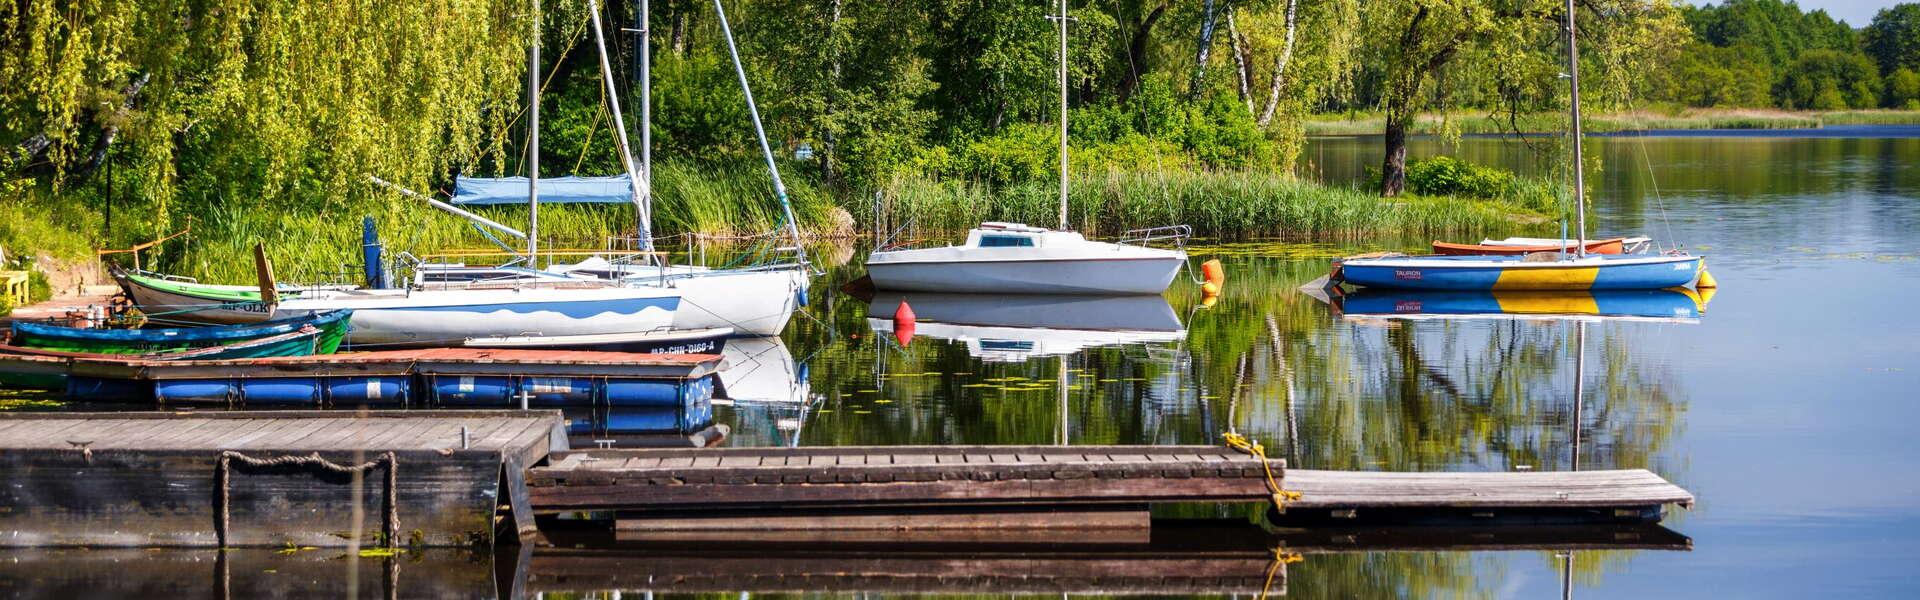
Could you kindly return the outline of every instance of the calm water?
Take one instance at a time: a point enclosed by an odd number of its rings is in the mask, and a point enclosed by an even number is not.
[[[1696,493],[1698,506],[1672,515],[1665,526],[1691,539],[1691,551],[1607,550],[1573,554],[1571,584],[1577,597],[1920,596],[1920,448],[1911,435],[1920,414],[1920,318],[1906,310],[1920,285],[1920,139],[1871,131],[1862,137],[1615,137],[1596,141],[1608,167],[1596,176],[1594,233],[1645,233],[1704,254],[1721,287],[1700,318],[1659,320],[1389,319],[1335,311],[1295,289],[1326,272],[1327,257],[1382,247],[1282,240],[1214,245],[1194,254],[1224,260],[1230,282],[1217,304],[1202,306],[1195,286],[1183,280],[1162,299],[1116,300],[908,296],[923,321],[903,346],[887,321],[899,296],[864,301],[835,291],[858,274],[858,251],[827,251],[831,268],[782,344],[733,347],[758,359],[739,361],[733,395],[758,397],[719,408],[738,445],[936,444],[1213,444],[1226,430],[1246,433],[1305,468],[1437,471],[1649,468]],[[1568,557],[1549,552],[1380,552],[1308,554],[1287,568],[1281,584],[1289,597],[1463,596],[1558,597]],[[0,567],[0,594],[60,596],[79,583],[25,583],[21,569],[96,569],[138,559],[39,552]],[[400,567],[401,596],[488,589],[489,561],[446,560],[444,565]],[[1379,160],[1375,139],[1312,141],[1306,156],[1320,178],[1350,182]],[[1448,153],[1531,172],[1552,172],[1524,142],[1469,138],[1452,147],[1416,140],[1415,156]],[[176,573],[251,573],[313,566],[274,566],[271,556],[235,555],[216,569],[214,557],[175,552],[170,560],[199,566],[152,574],[152,589],[174,589]],[[1195,544],[1263,550],[1274,542],[1257,530],[1156,530],[1154,544]],[[936,579],[983,549],[928,550],[919,570]],[[661,555],[629,548],[629,561],[605,569],[673,569]],[[747,553],[775,575],[799,552],[761,548]],[[948,583],[943,591],[1003,596],[1007,590]],[[1088,579],[1063,589],[1096,595],[1114,582]],[[824,591],[849,594],[892,589],[870,581]],[[1203,508],[1176,514],[1245,520],[1239,513]],[[1576,356],[1584,353],[1584,397],[1575,402]],[[1472,541],[1470,536],[1444,533],[1422,547]],[[727,564],[728,557],[701,555],[677,565]],[[1050,566],[1044,547],[1023,559]],[[380,589],[370,568],[362,594]],[[1688,299],[1662,308],[1694,309]]]

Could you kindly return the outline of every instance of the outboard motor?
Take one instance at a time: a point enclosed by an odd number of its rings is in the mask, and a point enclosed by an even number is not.
[[[388,280],[383,258],[384,248],[378,237],[375,221],[371,216],[365,216],[363,220],[363,269],[366,287],[370,289],[388,289]]]

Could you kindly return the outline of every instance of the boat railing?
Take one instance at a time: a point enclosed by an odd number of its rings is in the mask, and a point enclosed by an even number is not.
[[[1184,249],[1186,240],[1192,237],[1192,228],[1188,225],[1182,224],[1129,230],[1124,232],[1117,243],[1128,245],[1135,245],[1144,247],[1156,244],[1171,244],[1180,249]]]

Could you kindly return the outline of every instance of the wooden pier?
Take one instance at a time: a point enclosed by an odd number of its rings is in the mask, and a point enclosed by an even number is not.
[[[252,411],[238,412],[0,414],[0,539],[0,546],[343,546],[347,545],[486,546],[499,531],[522,543],[539,535],[537,515],[584,512],[615,515],[610,534],[623,541],[779,539],[858,543],[935,538],[1006,541],[1005,532],[1072,528],[1078,538],[1133,544],[1150,528],[1148,505],[1168,503],[1272,503],[1271,481],[1294,494],[1273,517],[1277,525],[1356,526],[1361,524],[1538,525],[1649,523],[1662,518],[1665,504],[1691,505],[1692,495],[1645,470],[1531,473],[1394,473],[1293,470],[1228,449],[1203,446],[935,446],[717,449],[571,450],[560,411]]]
[[[0,507],[0,546],[345,546],[350,539],[369,546],[384,544],[391,530],[399,543],[432,546],[487,545],[493,541],[505,465],[512,475],[567,443],[558,411],[381,411],[367,412],[276,412],[110,413],[33,413],[0,415]]]

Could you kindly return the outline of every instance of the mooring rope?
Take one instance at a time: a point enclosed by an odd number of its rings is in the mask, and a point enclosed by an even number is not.
[[[1263,468],[1266,482],[1274,508],[1280,512],[1284,512],[1286,502],[1299,499],[1302,493],[1283,490],[1279,479],[1275,476],[1273,467],[1261,444],[1235,432],[1226,432],[1221,435],[1225,445],[1233,449],[1253,456],[1259,459]]]
[[[228,547],[230,536],[230,479],[231,463],[237,461],[244,466],[259,468],[286,466],[314,466],[324,471],[343,474],[364,473],[384,464],[386,468],[386,483],[384,521],[384,533],[386,548],[397,548],[399,525],[397,510],[397,458],[394,452],[388,451],[370,461],[356,465],[345,465],[328,461],[317,452],[304,456],[289,455],[262,459],[254,458],[235,451],[223,451],[218,458],[216,467],[217,487],[219,492],[218,537],[220,547]]]
[[[1272,583],[1285,564],[1303,562],[1302,554],[1285,552],[1284,546],[1275,546],[1274,555],[1266,571],[1261,593],[1257,596],[1257,600],[1264,600],[1268,598]]]

